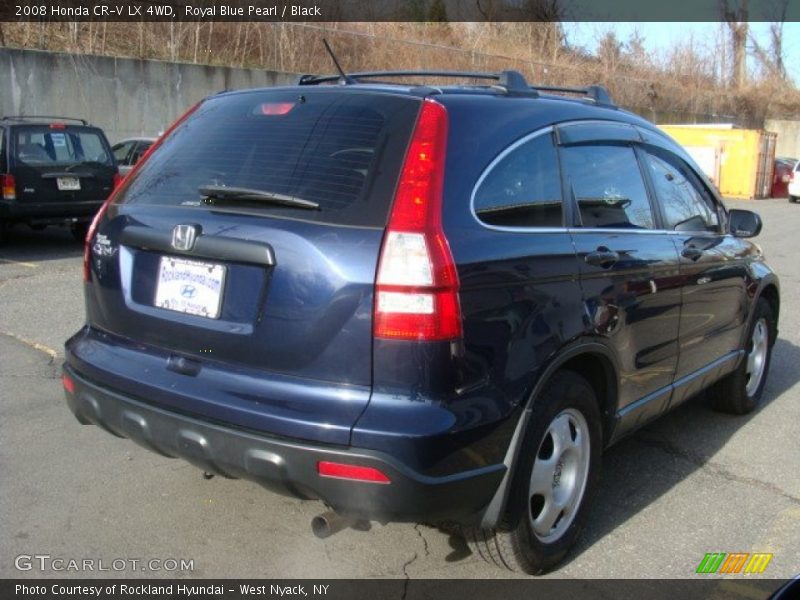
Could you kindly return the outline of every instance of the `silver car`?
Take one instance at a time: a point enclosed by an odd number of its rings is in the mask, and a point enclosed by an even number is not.
[[[124,177],[131,171],[133,167],[156,139],[155,137],[136,137],[122,140],[112,147],[112,151],[119,167],[119,173]]]

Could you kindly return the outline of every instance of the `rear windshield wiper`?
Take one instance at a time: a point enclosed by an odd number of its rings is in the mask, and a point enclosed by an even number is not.
[[[204,197],[204,201],[208,202],[209,200],[234,201],[238,200],[260,202],[298,208],[313,210],[319,210],[319,203],[289,195],[246,188],[211,185],[206,185],[198,188],[199,193]]]

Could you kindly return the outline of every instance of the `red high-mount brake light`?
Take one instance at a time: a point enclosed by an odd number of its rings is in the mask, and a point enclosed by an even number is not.
[[[16,184],[15,177],[10,174],[2,174],[0,177],[0,185],[2,198],[6,200],[16,200]]]
[[[380,338],[426,341],[455,339],[462,336],[462,321],[458,295],[459,283],[454,260],[442,228],[441,212],[448,125],[448,116],[444,106],[427,98],[423,103],[404,163],[382,247],[375,290],[374,335]]]
[[[260,104],[260,114],[267,116],[279,116],[288,114],[295,106],[295,102],[270,102]]]
[[[317,468],[319,476],[334,478],[365,482],[385,484],[392,483],[388,476],[376,468],[340,463],[324,461],[317,462]]]
[[[55,122],[50,124],[50,129],[61,130],[66,129],[66,125],[64,123],[56,122]]]
[[[174,130],[194,112],[202,104],[202,100],[184,112],[145,152],[126,177],[122,178],[116,172],[112,192],[95,215],[87,231],[84,246],[83,269],[83,279],[87,282],[91,282],[90,263],[92,242],[98,226],[109,206],[123,190],[128,182],[132,180],[133,176],[146,162],[152,154]]]

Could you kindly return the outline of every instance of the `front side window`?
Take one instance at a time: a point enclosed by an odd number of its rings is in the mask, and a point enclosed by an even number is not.
[[[561,186],[557,155],[550,134],[539,136],[521,144],[498,161],[487,175],[476,191],[474,202],[475,213],[480,220],[489,225],[526,228],[533,227],[562,227],[562,209]]]
[[[634,151],[630,146],[600,145],[565,146],[562,150],[562,164],[577,205],[582,226],[589,228],[612,228],[651,229],[655,227],[653,213]]]
[[[657,199],[662,209],[665,229],[682,231],[717,231],[719,222],[718,216],[710,199],[696,187],[688,168],[676,158],[661,156],[646,152],[646,162],[649,168]]]

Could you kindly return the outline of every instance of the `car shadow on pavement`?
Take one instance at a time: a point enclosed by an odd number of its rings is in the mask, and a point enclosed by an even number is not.
[[[65,227],[50,226],[38,231],[23,225],[17,225],[8,231],[7,238],[0,247],[0,266],[5,262],[35,262],[61,259],[81,256],[83,252],[83,243],[75,240],[69,228]]]
[[[800,347],[784,339],[778,339],[774,348],[770,371],[761,405],[755,412],[744,416],[727,415],[713,411],[705,394],[700,394],[616,444],[604,454],[601,480],[592,505],[587,526],[576,546],[559,566],[565,566],[577,558],[595,543],[622,525],[698,470],[710,466],[712,474],[724,474],[725,468],[714,466],[714,457],[738,431],[763,412],[768,411],[771,405],[800,380],[800,372],[795,367],[800,361]],[[455,562],[471,556],[470,551],[462,538],[457,533],[440,529],[443,534],[449,534],[448,541],[452,551],[445,559],[449,562]],[[675,507],[676,514],[670,516],[675,522],[681,518],[680,508]]]
[[[601,481],[591,509],[587,526],[576,547],[562,564],[567,564],[578,557],[593,544],[622,525],[698,470],[707,469],[708,475],[744,479],[737,474],[730,474],[725,465],[715,462],[715,456],[736,433],[770,409],[775,401],[788,399],[784,394],[800,380],[800,372],[795,368],[800,362],[800,347],[780,337],[774,346],[769,375],[760,407],[749,415],[731,415],[713,411],[706,395],[702,393],[669,412],[616,444],[604,454]],[[672,521],[679,522],[682,516],[680,508],[676,505]],[[698,495],[697,502],[702,502],[708,498]]]

